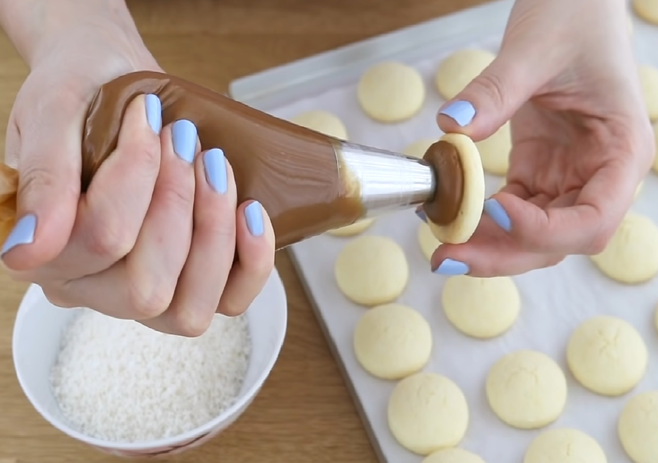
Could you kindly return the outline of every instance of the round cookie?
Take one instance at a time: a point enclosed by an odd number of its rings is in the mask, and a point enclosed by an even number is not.
[[[422,369],[430,358],[432,347],[432,334],[429,324],[419,312],[405,305],[393,303],[372,308],[363,315],[357,324],[354,332],[353,343],[356,358],[363,368],[372,375],[381,379],[394,380],[404,378]]]
[[[452,144],[459,154],[463,173],[463,193],[462,202],[456,218],[449,225],[438,225],[428,220],[429,225],[435,237],[442,243],[458,244],[465,243],[473,234],[479,223],[482,214],[485,194],[485,182],[480,155],[474,142],[466,135],[453,133],[442,136],[440,140]]]
[[[347,131],[344,125],[340,119],[330,112],[319,110],[312,110],[298,115],[291,120],[293,123],[324,134],[328,136],[343,140],[347,140]]]
[[[421,109],[426,95],[424,82],[419,72],[410,66],[397,62],[383,62],[369,68],[362,76],[358,84],[357,92],[358,100],[364,112],[373,119],[382,122],[396,122],[409,119]]]
[[[593,463],[607,463],[607,458],[603,450],[597,441],[587,434],[577,429],[565,428],[558,428],[549,430],[543,432],[533,439],[526,451],[524,458],[523,463],[570,463],[574,462]]]
[[[656,434],[658,427],[658,390],[641,393],[631,398],[624,407],[620,415],[617,425],[617,430],[622,446],[629,457],[636,463],[656,463],[658,454],[658,441]]]
[[[407,260],[403,250],[397,243],[388,237],[365,235],[356,238],[345,245],[338,255],[335,266],[335,276],[338,287],[347,298],[356,303],[367,306],[373,306],[392,302],[403,292],[407,284],[409,276],[409,269]]]
[[[651,120],[654,121],[658,118],[658,70],[652,66],[648,65],[639,65],[639,76],[648,115]]]
[[[648,352],[644,340],[635,328],[629,323],[619,318],[608,316],[598,316],[589,319],[582,323],[572,334],[567,347],[567,361],[569,368],[576,379],[582,386],[593,392],[607,396],[618,396],[626,393],[635,387],[644,376],[647,368],[648,360]]]
[[[645,282],[653,278],[658,272],[658,228],[649,218],[634,212],[629,212],[625,217],[602,253],[590,257],[596,266],[607,276],[621,283],[628,284],[637,284]]]
[[[491,174],[501,176],[507,173],[509,166],[509,162],[510,152],[512,148],[511,131],[509,122],[504,124],[501,128],[488,138],[476,143],[478,149],[482,160],[483,169]]]
[[[358,221],[350,225],[336,229],[328,231],[327,234],[338,237],[344,237],[353,236],[361,233],[371,226],[375,220],[374,218],[367,218]]]
[[[654,0],[632,0],[632,6],[637,15],[646,21],[654,24],[658,24],[658,3]]]
[[[490,370],[486,380],[486,395],[490,406],[496,415],[505,423],[515,428],[522,429],[535,429],[543,427],[555,421],[562,413],[566,404],[567,394],[567,385],[564,373],[554,360],[542,353],[534,351],[523,350],[510,353],[496,362]]]
[[[421,251],[424,257],[429,261],[431,260],[431,257],[436,249],[442,244],[433,234],[428,224],[424,222],[421,222],[418,229],[418,240]]]
[[[451,380],[444,376],[434,373],[420,372],[401,380],[395,387],[389,399],[388,408],[388,422],[391,432],[400,445],[410,451],[420,455],[428,455],[439,450],[456,446],[463,438],[467,430],[469,419],[469,411],[465,396],[459,387]]]
[[[501,277],[481,278],[466,276],[453,276],[448,278],[444,285],[442,293],[442,306],[448,320],[460,331],[469,336],[483,339],[498,336],[508,330],[517,319],[521,305],[521,300],[514,280],[508,276]]]
[[[425,458],[421,463],[486,463],[480,456],[468,451],[457,447],[453,447],[433,453]]]
[[[408,145],[403,151],[404,154],[422,159],[425,154],[431,145],[437,141],[436,139],[422,138]]]
[[[444,98],[448,100],[453,98],[460,92],[490,64],[494,60],[495,55],[488,51],[477,49],[463,49],[453,53],[441,62],[435,76],[435,84],[438,91]]]

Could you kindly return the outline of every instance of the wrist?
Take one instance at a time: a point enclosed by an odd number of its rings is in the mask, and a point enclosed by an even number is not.
[[[27,65],[32,69],[42,56],[46,56],[51,48],[67,34],[85,28],[90,32],[105,30],[120,38],[137,39],[141,44],[141,39],[124,0],[17,0],[0,0],[0,24]]]

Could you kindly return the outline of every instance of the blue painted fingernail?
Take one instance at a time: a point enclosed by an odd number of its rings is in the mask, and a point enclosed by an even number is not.
[[[205,152],[203,159],[206,178],[208,182],[215,191],[221,194],[226,193],[228,186],[227,172],[224,152],[220,149],[214,148]]]
[[[172,129],[172,140],[174,151],[178,156],[189,163],[193,162],[196,149],[197,139],[197,130],[194,124],[190,120],[182,119],[174,122]]]
[[[471,123],[476,113],[474,106],[470,102],[462,100],[458,100],[451,103],[441,110],[439,114],[447,116],[453,119],[456,123],[462,127],[464,127]]]
[[[18,220],[5,242],[0,253],[3,257],[5,254],[19,245],[30,244],[34,241],[37,219],[34,214],[27,214]]]
[[[254,236],[261,236],[264,232],[263,214],[262,213],[261,205],[258,201],[254,201],[247,206],[244,211],[246,220],[247,226],[250,232]]]
[[[427,222],[427,217],[425,213],[422,209],[417,209],[415,212],[415,213],[418,217],[418,218],[424,222]]]
[[[447,258],[432,272],[440,275],[463,275],[467,274],[470,270],[468,265],[462,262],[448,258]]]
[[[508,215],[500,203],[495,199],[489,199],[484,202],[484,210],[499,227],[508,232],[511,231],[511,221]]]
[[[158,134],[160,133],[162,125],[162,109],[161,102],[158,96],[151,94],[147,94],[145,97],[145,101],[147,122],[155,133]]]

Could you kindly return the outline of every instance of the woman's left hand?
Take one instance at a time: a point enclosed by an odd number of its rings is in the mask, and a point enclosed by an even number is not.
[[[458,245],[441,245],[432,257],[432,270],[445,275],[466,274],[483,277],[520,274],[535,269],[555,265],[571,254],[596,254],[603,250],[631,205],[637,187],[649,170],[654,158],[655,144],[628,33],[626,3],[616,0],[516,0],[500,52],[491,65],[463,91],[441,109],[437,120],[442,130],[467,134],[477,141],[487,138],[511,118],[513,144],[506,186],[486,201],[482,220],[473,237],[466,243]]]

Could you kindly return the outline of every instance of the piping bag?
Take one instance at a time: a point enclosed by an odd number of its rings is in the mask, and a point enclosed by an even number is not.
[[[428,217],[435,223],[449,223],[457,216],[462,194],[462,173],[458,158],[450,144],[440,141],[431,146],[423,160],[417,158],[342,141],[272,116],[193,83],[171,75],[147,71],[139,71],[121,76],[103,85],[98,91],[88,109],[83,132],[81,185],[83,193],[89,186],[95,173],[116,147],[122,119],[127,106],[136,95],[152,93],[161,98],[163,126],[179,119],[188,119],[196,125],[202,149],[221,148],[234,170],[239,203],[252,199],[260,202],[271,218],[278,249],[333,229],[349,225],[361,219],[396,210],[422,205]],[[17,192],[19,179],[17,171],[4,164],[0,164],[0,240],[5,241],[17,219]]]

